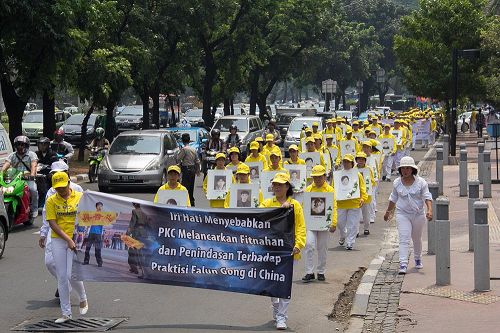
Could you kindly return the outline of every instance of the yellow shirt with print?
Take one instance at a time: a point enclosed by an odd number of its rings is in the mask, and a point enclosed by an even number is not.
[[[360,208],[361,206],[361,200],[365,201],[368,200],[368,195],[367,197],[365,182],[363,176],[358,171],[358,182],[360,190],[360,196],[361,197],[352,199],[344,200],[337,200],[337,208],[340,209],[353,209]],[[334,188],[334,183],[333,186]]]
[[[67,200],[63,198],[57,193],[49,197],[46,202],[46,220],[49,221],[53,220],[68,237],[72,238],[74,231],[76,220],[78,205],[83,193],[71,189],[71,193]],[[61,238],[52,229],[51,236],[55,238]]]
[[[268,163],[266,157],[261,153],[259,153],[258,157],[254,157],[252,154],[248,155],[246,159],[245,158],[245,163],[252,162],[262,162],[263,164],[263,169],[266,168],[267,168]]]
[[[178,182],[176,187],[175,188],[171,188],[167,181],[167,183],[158,188],[157,192],[155,195],[154,199],[154,203],[157,203],[158,201],[158,195],[160,191],[165,190],[181,190],[186,192],[187,202],[186,200],[187,206],[188,207],[192,206],[191,205],[190,201],[189,194],[186,187],[185,187]]]
[[[213,200],[209,200],[211,209],[212,208],[224,208],[224,200],[226,199],[211,199]],[[203,190],[205,194],[207,193],[208,183],[208,176],[204,178],[203,185]],[[236,181],[234,175],[232,178],[232,182],[235,183]],[[225,170],[226,168],[222,169],[213,169],[216,170]]]
[[[327,184],[326,180],[321,187],[317,187],[314,182],[306,188],[305,192],[315,192],[332,193],[333,197],[333,213],[331,227],[336,227],[337,225],[337,204],[335,191],[333,187]]]
[[[306,232],[305,221],[302,207],[298,201],[290,197],[285,200],[292,205],[294,209],[294,226],[295,242],[294,247],[300,249],[304,248],[306,241]],[[281,205],[274,195],[273,197],[265,200],[261,203],[260,208],[266,208],[281,207]],[[294,259],[299,260],[302,254],[299,253],[294,255]]]
[[[327,127],[327,128],[323,130],[323,134],[335,134],[336,141],[339,141],[342,137],[343,133],[341,128],[337,127],[331,128],[331,129]]]

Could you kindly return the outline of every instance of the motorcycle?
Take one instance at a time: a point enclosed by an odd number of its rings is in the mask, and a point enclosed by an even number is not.
[[[215,158],[218,152],[218,151],[214,149],[209,149],[211,150],[205,150],[203,154],[202,161],[202,170],[205,177],[207,174],[208,170],[213,169],[215,166]]]
[[[93,148],[89,148],[90,152],[88,161],[89,165],[89,173],[88,171],[89,178],[89,182],[92,183],[96,181],[99,166],[105,156],[106,150],[101,148],[95,147],[91,147]]]
[[[37,167],[37,173],[36,180],[38,195],[38,207],[43,207],[45,203],[45,198],[49,188],[51,187],[49,174],[51,170],[49,165],[42,164],[38,164]]]
[[[0,173],[0,190],[3,195],[3,199],[9,222],[9,230],[15,225],[23,224],[28,226],[33,224],[34,220],[31,216],[30,207],[31,195],[26,181],[31,179],[29,177],[25,177],[24,173],[13,168],[9,168],[5,173]]]

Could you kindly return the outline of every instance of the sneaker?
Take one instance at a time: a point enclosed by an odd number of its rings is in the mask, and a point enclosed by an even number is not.
[[[277,320],[276,327],[277,330],[285,330],[287,329],[286,320],[281,318]]]
[[[55,296],[57,298],[59,298],[59,293],[58,289],[56,289]]]
[[[348,245],[344,248],[349,251],[352,250],[352,245]]]
[[[317,280],[320,281],[325,281],[325,275],[323,274],[318,273],[317,276]]]
[[[79,311],[81,315],[85,315],[88,311],[88,301],[83,301],[84,302],[80,302],[80,304]],[[83,303],[85,302],[85,306],[82,307],[82,303]]]
[[[385,181],[386,180],[386,176],[383,176],[382,179],[382,181]]]
[[[374,224],[376,222],[374,221],[370,221],[370,224]]]
[[[364,235],[370,235],[370,231],[368,230],[364,230]]]
[[[339,245],[342,245],[340,246],[344,245],[345,241],[345,238],[340,238],[339,241]]]
[[[84,265],[89,265],[89,262],[85,261],[81,264]]]
[[[102,263],[98,263],[98,267],[102,267]]]
[[[406,274],[407,270],[407,265],[405,264],[400,264],[399,271],[398,273],[401,275],[402,275]]]
[[[315,280],[315,275],[313,274],[306,274],[302,279],[303,282],[307,283],[312,281]]]
[[[56,325],[57,324],[60,324],[65,323],[71,320],[72,318],[72,316],[71,315],[67,316],[69,315],[63,315],[63,316],[55,320]]]
[[[421,259],[417,259],[419,260],[415,260],[415,268],[420,269],[424,268],[423,267],[423,264]]]

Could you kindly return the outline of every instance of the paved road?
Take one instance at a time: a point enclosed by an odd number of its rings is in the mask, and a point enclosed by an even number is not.
[[[129,317],[128,321],[120,325],[115,331],[120,332],[211,332],[274,331],[269,298],[265,297],[199,289],[157,285],[150,285],[127,283],[86,283],[90,308],[88,316],[118,317]],[[288,324],[291,330],[299,332],[331,332],[340,326],[327,318],[339,294],[350,277],[360,266],[367,266],[379,250],[387,226],[382,220],[382,213],[385,209],[388,195],[391,187],[391,183],[382,183],[379,196],[379,210],[376,223],[371,225],[372,234],[368,237],[360,236],[354,250],[348,252],[338,245],[338,233],[334,234],[330,240],[326,282],[320,283],[303,284],[300,280],[304,273],[303,261],[295,264],[293,289]],[[47,271],[43,262],[43,252],[37,245],[40,222],[39,217],[32,228],[20,227],[15,229],[10,236],[4,258],[0,260],[0,332],[6,332],[14,325],[28,319],[44,319],[57,317],[59,313],[58,303],[53,296],[56,286],[55,280]],[[201,180],[197,179],[195,199],[199,207],[209,207],[201,188]],[[116,193],[128,197],[152,200],[154,194],[146,191],[138,192],[132,193]],[[96,184],[82,184],[86,189],[97,190]],[[417,152],[417,158],[425,152]],[[77,305],[77,299],[73,297],[73,303]],[[74,306],[74,314],[79,312]]]

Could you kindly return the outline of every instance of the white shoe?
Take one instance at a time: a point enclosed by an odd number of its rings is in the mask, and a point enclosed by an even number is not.
[[[415,260],[415,268],[417,269],[421,269],[423,268],[423,264],[421,259],[417,259],[419,260]]]
[[[88,311],[88,302],[86,299],[85,304],[86,305],[82,308],[80,305],[79,312],[81,315],[85,315]]]
[[[67,316],[68,315],[63,315],[63,316],[55,320],[55,323],[58,324],[64,323],[69,321],[73,318],[72,317],[71,315]]]
[[[284,319],[279,319],[277,320],[276,329],[279,330],[285,330],[287,329],[286,320]]]
[[[401,275],[402,275],[406,274],[407,270],[407,265],[405,264],[400,264],[399,271],[398,273]]]

